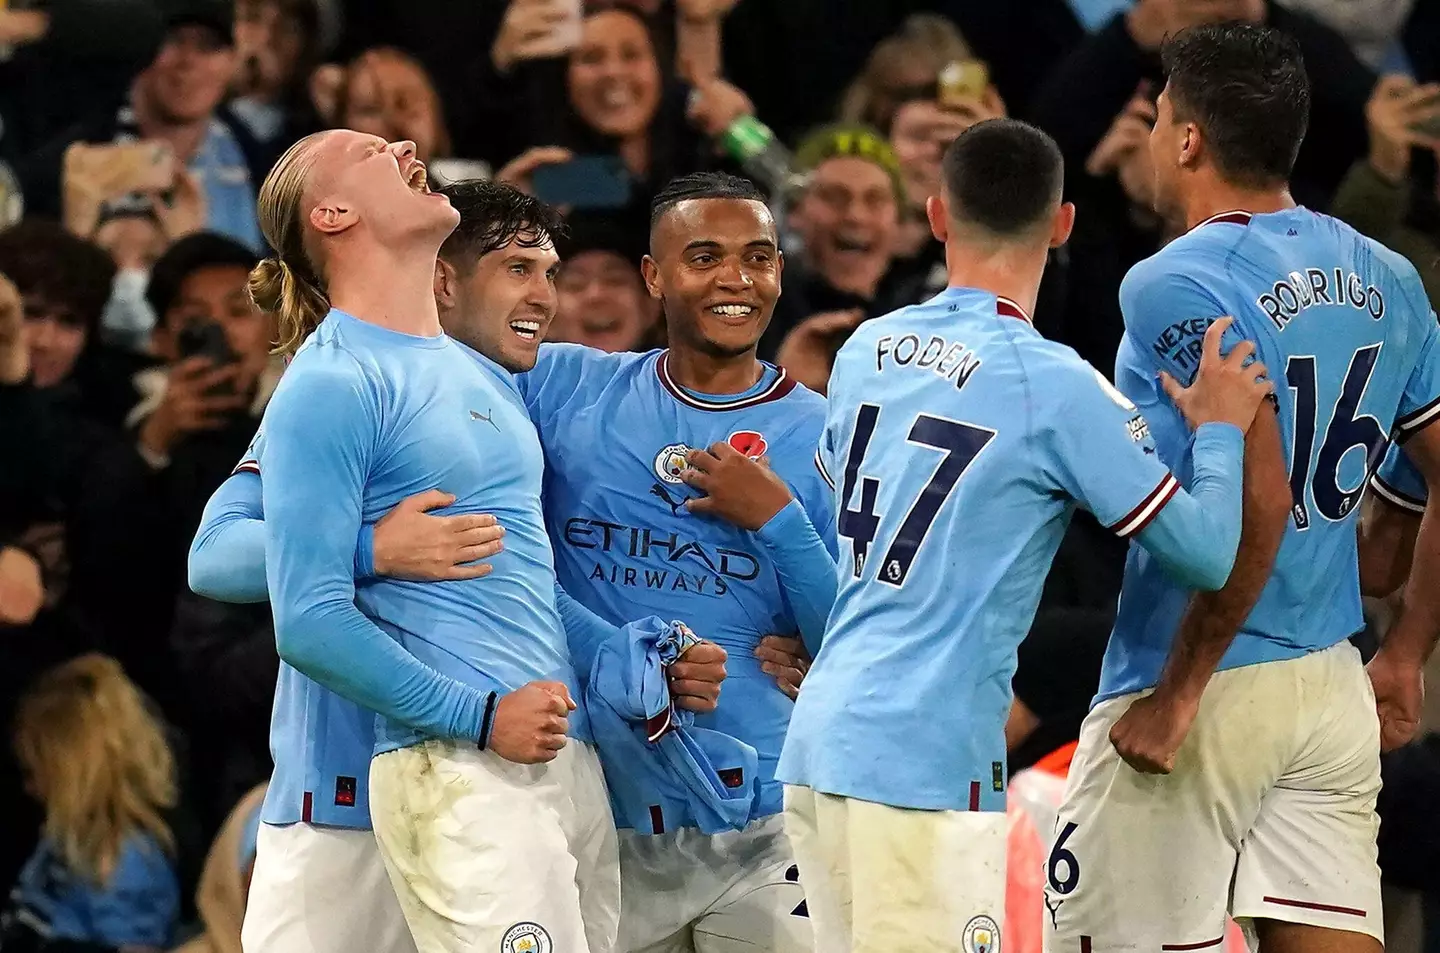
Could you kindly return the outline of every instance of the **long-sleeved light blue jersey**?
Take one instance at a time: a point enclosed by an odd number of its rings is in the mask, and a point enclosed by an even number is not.
[[[721,732],[753,746],[759,754],[760,793],[755,817],[780,811],[784,792],[773,776],[793,704],[762,670],[753,652],[763,635],[799,632],[816,645],[834,593],[833,524],[830,493],[812,464],[824,414],[824,400],[770,366],[751,390],[728,398],[691,393],[674,382],[668,371],[668,352],[609,354],[571,344],[542,346],[537,368],[515,378],[544,442],[547,464],[544,500],[560,581],[569,594],[617,626],[650,614],[686,621],[699,636],[726,647],[728,675],[715,713],[695,717],[696,726]],[[789,485],[797,500],[756,533],[686,511],[683,503],[696,494],[680,479],[688,450],[725,442],[752,457],[768,456],[771,466]],[[588,666],[592,660],[577,651],[577,664]]]
[[[816,461],[835,486],[836,525],[841,547],[838,592],[821,648],[796,704],[777,777],[827,793],[915,809],[1004,811],[1005,733],[1017,647],[1030,627],[1048,569],[1074,508],[1082,504],[1114,531],[1153,547],[1178,575],[1213,589],[1222,585],[1232,566],[1240,534],[1241,431],[1227,424],[1206,424],[1196,436],[1202,477],[1189,495],[1155,455],[1145,419],[1107,380],[1068,348],[1043,339],[1017,304],[983,291],[955,287],[922,304],[864,323],[840,350],[830,379],[826,425]]]
[[[1401,440],[1440,416],[1440,332],[1415,269],[1407,260],[1329,216],[1296,208],[1262,215],[1234,212],[1213,217],[1130,270],[1119,293],[1127,329],[1117,358],[1116,383],[1147,414],[1161,459],[1186,480],[1191,458],[1189,435],[1154,378],[1163,369],[1184,383],[1193,378],[1205,330],[1220,315],[1235,318],[1225,341],[1252,340],[1276,385],[1279,427],[1289,460],[1293,512],[1268,582],[1218,669],[1298,657],[1336,644],[1362,629],[1355,519],[1359,500],[1392,428]],[[1148,555],[1131,547],[1115,627],[1103,664],[1099,700],[1156,685],[1191,592],[1161,572]]]
[[[555,600],[553,561],[535,489],[544,479],[541,448],[508,373],[445,337],[425,338],[399,334],[333,311],[296,355],[266,411],[257,445],[267,540],[265,561],[281,659],[339,695],[380,714],[375,749],[380,752],[436,736],[478,739],[499,694],[539,679],[563,681],[578,700],[578,686]],[[406,497],[437,486],[458,496],[446,513],[492,512],[507,528],[506,548],[484,580],[415,583],[387,578],[355,584],[355,557],[360,530]],[[316,704],[305,690],[288,694],[282,673],[272,741],[277,767],[267,800],[267,822],[278,822],[269,802],[298,800],[307,787],[282,777],[282,765],[307,766],[319,760],[305,753],[317,733],[305,721]],[[588,739],[583,708],[571,715],[571,737]]]

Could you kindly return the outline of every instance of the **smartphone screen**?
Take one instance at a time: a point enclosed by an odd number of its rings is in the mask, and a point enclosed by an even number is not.
[[[580,156],[568,162],[542,166],[534,172],[532,181],[536,196],[548,204],[583,209],[612,209],[625,207],[631,201],[632,179],[619,156]]]

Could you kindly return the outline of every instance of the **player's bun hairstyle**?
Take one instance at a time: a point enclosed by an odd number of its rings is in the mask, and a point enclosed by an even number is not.
[[[1285,33],[1266,27],[1239,22],[1188,28],[1167,41],[1161,49],[1162,64],[1168,79],[1167,93],[1177,122],[1194,121],[1200,129],[1215,167],[1229,182],[1246,187],[1270,187],[1289,178],[1308,126],[1311,99],[1310,86],[1299,45]]]
[[[968,128],[948,146],[942,161],[944,181],[950,202],[948,211],[957,223],[974,225],[1000,238],[1019,238],[1048,223],[1063,193],[1063,156],[1051,136],[1025,122],[1006,118],[984,121]]]
[[[314,161],[312,147],[321,133],[315,133],[296,142],[284,153],[266,177],[258,193],[257,212],[262,233],[276,254],[260,261],[251,271],[248,283],[249,295],[261,311],[278,316],[277,353],[292,354],[331,309],[315,256],[310,253],[304,219],[307,211],[302,207],[305,184]]]
[[[435,190],[447,197],[460,216],[459,224],[442,245],[439,255],[463,273],[469,273],[480,257],[504,247],[513,241],[523,247],[538,247],[559,237],[563,231],[563,218],[555,208],[505,183],[480,180],[460,180]]]
[[[13,747],[28,782],[45,808],[44,832],[70,871],[90,882],[104,884],[114,872],[127,841],[137,833],[147,835],[167,850],[174,850],[174,838],[163,816],[177,799],[174,758],[157,715],[114,659],[94,653],[80,656],[41,675],[21,698],[14,721]]]
[[[723,199],[766,202],[764,194],[754,182],[742,177],[720,172],[703,172],[680,176],[671,180],[656,195],[651,204],[650,225],[652,230],[668,210],[683,202],[698,199]]]

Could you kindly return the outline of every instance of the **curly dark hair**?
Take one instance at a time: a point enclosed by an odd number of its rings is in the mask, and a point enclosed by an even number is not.
[[[460,214],[460,222],[441,248],[440,255],[463,271],[468,271],[478,259],[513,242],[525,247],[536,247],[561,236],[564,230],[563,220],[557,209],[507,184],[482,180],[465,180],[448,184],[436,190],[448,197],[452,205]]]
[[[55,222],[27,219],[0,233],[0,273],[10,278],[29,308],[40,307],[64,321],[77,323],[93,333],[111,294],[116,268],[108,253],[92,243],[75,236]]]

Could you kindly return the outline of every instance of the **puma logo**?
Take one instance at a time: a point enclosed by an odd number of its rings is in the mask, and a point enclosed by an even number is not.
[[[685,502],[684,498],[677,500],[671,497],[667,490],[658,482],[652,485],[650,492],[659,498],[668,505],[672,511],[672,515],[680,516],[680,509]]]
[[[483,421],[490,424],[500,433],[500,429],[493,419],[493,408],[489,415],[483,415],[473,409],[469,412],[472,420]]]

